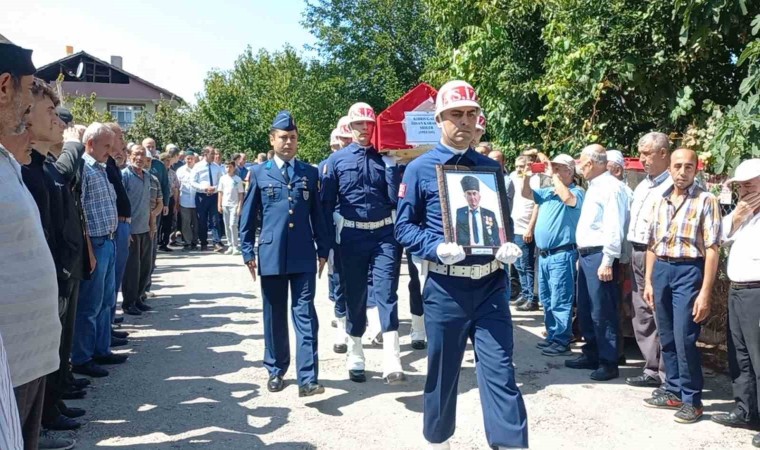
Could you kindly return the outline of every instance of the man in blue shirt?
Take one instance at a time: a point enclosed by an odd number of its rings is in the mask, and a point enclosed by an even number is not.
[[[436,100],[436,121],[442,131],[441,141],[436,147],[414,160],[407,166],[399,192],[398,215],[395,227],[395,236],[407,252],[423,260],[422,272],[427,271],[424,290],[425,325],[428,339],[428,373],[424,393],[424,437],[433,449],[449,449],[448,441],[455,429],[457,386],[461,364],[468,339],[473,341],[476,353],[477,374],[488,444],[491,448],[528,447],[527,415],[521,394],[516,384],[512,359],[513,329],[508,303],[509,289],[503,264],[513,264],[522,253],[511,241],[502,245],[493,255],[466,255],[461,245],[454,242],[445,243],[439,186],[436,173],[436,166],[445,165],[499,167],[496,162],[470,148],[480,108],[475,90],[465,81],[451,81],[439,90]],[[508,219],[504,223],[508,240],[512,239],[512,224]]]
[[[575,293],[576,264],[578,259],[575,236],[584,197],[584,191],[574,184],[575,160],[568,155],[560,154],[551,161],[553,187],[532,189],[529,183],[530,176],[523,177],[522,196],[535,202],[539,208],[534,236],[539,258],[539,297],[543,304],[547,334],[546,339],[537,345],[545,356],[556,356],[569,354],[569,346],[572,335],[572,311]]]
[[[325,388],[318,383],[318,320],[313,301],[316,289],[317,257],[321,276],[329,251],[329,233],[325,224],[318,197],[318,173],[315,168],[296,159],[298,140],[298,131],[290,112],[282,111],[275,118],[270,133],[270,142],[276,152],[272,161],[255,166],[251,172],[251,183],[241,214],[240,236],[243,258],[255,281],[258,268],[263,299],[265,350],[263,362],[269,373],[268,391],[278,392],[285,388],[284,376],[290,364],[287,300],[289,287],[292,298],[291,309],[297,343],[296,363],[298,371],[299,398],[323,393]],[[261,228],[258,251],[258,265],[254,253],[258,215],[261,211]]]
[[[323,169],[321,196],[326,222],[335,216],[336,229],[329,228],[337,244],[341,262],[341,274],[344,279],[347,308],[346,330],[349,336],[347,366],[351,381],[365,382],[364,359],[361,339],[367,328],[367,315],[368,293],[378,308],[383,336],[384,359],[383,378],[387,384],[403,383],[406,379],[401,367],[399,342],[397,298],[395,294],[397,261],[400,257],[400,249],[393,235],[393,211],[396,207],[400,177],[394,158],[380,155],[371,142],[375,126],[375,112],[367,103],[356,103],[350,109],[348,115],[354,143],[330,156]],[[372,288],[368,289],[368,274],[372,278]]]

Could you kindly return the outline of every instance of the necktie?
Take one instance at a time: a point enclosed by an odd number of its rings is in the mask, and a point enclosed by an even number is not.
[[[214,185],[212,171],[211,166],[211,162],[210,164],[209,162],[208,167],[209,185],[212,186]]]
[[[472,217],[472,221],[473,239],[475,244],[478,244],[480,240],[478,228],[477,223],[477,210],[471,210]]]
[[[285,162],[283,166],[283,169],[282,174],[285,181],[285,182],[289,184],[290,183],[290,179],[289,170],[290,164],[289,162]]]

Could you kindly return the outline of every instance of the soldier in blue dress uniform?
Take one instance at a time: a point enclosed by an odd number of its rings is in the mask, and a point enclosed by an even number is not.
[[[265,337],[265,353],[263,363],[269,373],[268,391],[279,392],[286,386],[283,378],[290,364],[290,353],[287,317],[288,287],[291,293],[291,310],[296,336],[296,360],[300,397],[324,393],[324,388],[318,382],[318,321],[314,303],[318,257],[320,275],[327,259],[329,250],[329,235],[319,200],[318,169],[296,159],[298,143],[298,131],[294,120],[289,112],[283,111],[276,116],[270,131],[270,142],[275,152],[274,159],[251,168],[250,184],[241,215],[240,235],[243,257],[255,282],[257,270],[261,280]],[[261,228],[258,250],[258,265],[254,254],[258,211],[261,211]]]
[[[368,294],[372,297],[379,310],[383,343],[383,379],[388,384],[403,383],[406,378],[401,367],[398,328],[398,308],[394,288],[397,284],[396,264],[400,257],[398,245],[393,236],[394,212],[398,196],[400,177],[395,158],[380,155],[371,143],[375,122],[375,113],[367,103],[356,103],[350,109],[348,115],[354,143],[331,155],[323,169],[321,196],[324,214],[334,218],[335,228],[330,230],[335,236],[341,263],[341,276],[344,281],[347,308],[346,329],[348,336],[347,367],[351,381],[366,382],[364,357],[361,339],[367,328],[367,314]],[[368,276],[372,282],[368,290]]]
[[[527,414],[521,394],[516,384],[513,362],[513,329],[508,302],[508,279],[502,264],[512,264],[521,254],[519,247],[510,242],[502,244],[495,255],[467,255],[458,243],[445,243],[439,188],[436,173],[437,165],[481,166],[498,167],[497,163],[469,148],[480,110],[477,94],[470,84],[462,81],[452,81],[442,87],[436,97],[436,120],[442,130],[441,142],[433,149],[407,165],[400,189],[395,236],[408,252],[424,261],[422,269],[427,272],[423,292],[425,320],[428,342],[428,369],[424,395],[424,435],[431,449],[449,449],[448,441],[455,431],[457,387],[461,364],[468,338],[473,341],[476,354],[477,376],[488,444],[493,448],[528,447]],[[509,221],[505,224],[507,240],[511,240],[512,227]]]

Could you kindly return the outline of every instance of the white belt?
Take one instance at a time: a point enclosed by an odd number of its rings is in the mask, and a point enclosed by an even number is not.
[[[392,217],[388,217],[382,220],[374,222],[361,222],[348,220],[344,220],[343,226],[349,228],[353,228],[363,230],[374,230],[378,229],[387,225],[392,225],[393,221]]]
[[[476,280],[480,279],[502,268],[502,263],[496,260],[494,260],[488,264],[480,265],[463,266],[461,265],[447,265],[430,262],[428,268],[429,272],[445,275],[464,278],[470,278]]]

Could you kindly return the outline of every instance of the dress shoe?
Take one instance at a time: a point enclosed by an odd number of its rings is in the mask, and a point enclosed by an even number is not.
[[[402,372],[392,372],[384,378],[384,383],[390,385],[394,385],[401,384],[406,382],[406,375]]]
[[[591,361],[589,358],[584,355],[582,355],[577,358],[565,361],[565,366],[572,369],[576,369],[595,370],[599,368],[598,362]]]
[[[140,302],[136,304],[136,307],[142,312],[153,311],[151,310],[155,309],[145,303]]]
[[[129,333],[125,331],[112,330],[111,333],[112,338],[126,339],[129,335]]]
[[[121,364],[127,361],[128,355],[119,354],[115,354],[111,353],[111,354],[100,356],[96,356],[92,359],[97,363],[103,365],[110,365]]]
[[[93,377],[104,377],[109,375],[108,371],[98,365],[93,361],[91,361],[82,365],[72,365],[72,372],[78,374],[85,375]]]
[[[325,392],[325,390],[323,386],[317,383],[309,383],[299,387],[299,397],[306,397],[321,394]]]
[[[72,419],[80,417],[86,415],[86,410],[80,408],[68,407],[63,400],[59,400],[56,404],[59,411],[65,416]]]
[[[142,315],[142,313],[140,309],[139,309],[134,305],[131,306],[123,310],[124,314],[132,315],[134,316],[138,316]]]
[[[356,369],[354,370],[349,370],[349,378],[351,381],[361,383],[366,381],[366,378],[365,371],[361,369]]]
[[[42,427],[48,430],[60,431],[64,431],[75,430],[81,427],[81,423],[75,420],[65,416],[63,414],[59,414],[54,420],[48,422],[42,421]]]
[[[69,450],[74,448],[76,441],[72,439],[68,439],[60,438],[44,435],[39,437],[38,446],[38,450]]]
[[[759,448],[760,448],[760,432],[753,437],[753,438],[751,442],[754,447]]]
[[[124,346],[128,344],[128,340],[127,339],[113,338],[112,336],[111,343],[111,347],[117,347]]]
[[[712,414],[711,419],[712,421],[722,425],[730,427],[743,428],[750,428],[754,429],[758,425],[756,421],[745,419],[742,415],[738,414],[736,410],[729,413],[720,413]]]
[[[660,386],[661,382],[659,379],[646,374],[642,374],[642,375],[634,377],[629,377],[625,379],[626,384],[630,386],[637,387],[653,387],[655,388]]]
[[[74,378],[73,375],[69,381],[70,385],[78,389],[82,389],[90,385],[91,383],[92,382],[88,379],[84,378]]]
[[[542,340],[536,344],[536,346],[538,349],[542,349],[542,350],[551,346],[552,344],[553,343],[545,340]]]
[[[590,374],[590,378],[595,381],[607,381],[619,377],[619,371],[617,367],[601,366]]]
[[[87,392],[81,389],[75,389],[64,389],[59,393],[62,400],[77,400],[82,399],[86,396]]]
[[[516,310],[522,312],[526,312],[535,311],[539,310],[537,302],[527,302],[522,305],[517,307]]]
[[[267,386],[267,389],[271,392],[279,392],[283,390],[285,386],[285,382],[281,376],[270,376]]]
[[[419,350],[423,350],[427,348],[427,344],[426,341],[422,340],[412,340],[411,345],[412,349]]]
[[[122,316],[118,317],[116,317],[113,322],[115,324],[120,324],[124,322],[124,317]]]
[[[333,351],[338,354],[343,354],[347,353],[347,344],[334,344],[333,347]]]

